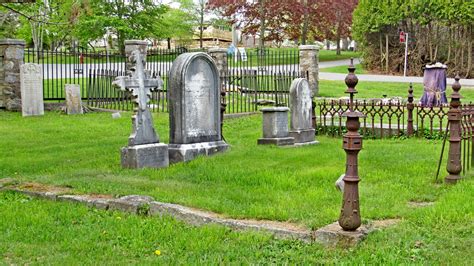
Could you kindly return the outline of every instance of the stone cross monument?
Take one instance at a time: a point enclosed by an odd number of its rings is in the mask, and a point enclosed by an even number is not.
[[[132,64],[129,76],[118,76],[112,84],[124,91],[130,91],[133,97],[136,106],[135,113],[132,117],[132,121],[133,131],[129,138],[127,147],[122,148],[121,153],[122,166],[128,168],[141,168],[145,167],[154,168],[167,167],[169,164],[168,145],[159,142],[159,138],[154,129],[152,117],[147,105],[150,97],[152,88],[161,88],[163,84],[161,78],[154,79],[149,77],[149,74],[145,72],[144,68],[145,64],[145,59],[139,51],[135,50],[130,55],[129,60]]]

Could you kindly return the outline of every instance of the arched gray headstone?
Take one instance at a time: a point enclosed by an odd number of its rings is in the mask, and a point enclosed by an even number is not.
[[[311,90],[308,81],[304,78],[296,78],[292,83],[290,89],[290,110],[291,114],[290,119],[290,131],[289,135],[295,139],[295,144],[313,144],[317,143],[315,140],[315,129],[312,128],[312,107]]]
[[[205,53],[199,52],[197,53],[186,53],[179,56],[174,62],[170,71],[169,90],[170,139],[169,149],[170,157],[170,162],[188,161],[199,155],[209,155],[221,151],[226,150],[228,146],[221,138],[220,125],[220,105],[219,74],[214,61],[210,56]]]

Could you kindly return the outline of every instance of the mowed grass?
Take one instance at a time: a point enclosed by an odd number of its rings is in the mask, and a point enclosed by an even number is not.
[[[359,156],[361,211],[364,221],[388,218],[401,218],[401,223],[393,228],[372,234],[362,245],[352,250],[332,249],[327,250],[316,244],[304,244],[297,241],[275,240],[265,234],[243,232],[239,233],[218,226],[190,227],[169,218],[150,218],[91,210],[74,204],[32,200],[10,193],[0,193],[0,254],[7,263],[22,264],[104,263],[109,264],[170,262],[175,263],[220,263],[225,262],[269,263],[421,263],[464,264],[473,259],[474,237],[474,212],[472,208],[474,197],[474,183],[470,173],[456,186],[448,186],[434,182],[437,159],[440,153],[441,141],[418,139],[364,140],[364,147]],[[90,113],[80,116],[69,116],[50,112],[42,117],[22,118],[19,113],[0,112],[0,176],[57,185],[69,186],[79,193],[104,193],[116,195],[137,194],[151,195],[160,201],[176,203],[218,212],[229,217],[267,219],[296,222],[316,229],[337,220],[341,203],[341,194],[334,189],[334,182],[345,170],[345,154],[341,147],[342,139],[319,136],[320,145],[297,148],[280,148],[269,146],[257,146],[256,141],[261,135],[261,116],[255,116],[225,121],[224,132],[231,149],[227,153],[174,165],[166,169],[125,170],[120,167],[119,148],[126,145],[130,129],[129,113],[124,113],[121,119],[111,119],[110,113]],[[168,142],[167,114],[154,115],[155,124],[163,142]],[[435,206],[417,209],[407,205],[408,201],[435,201]],[[158,257],[152,253],[159,248],[163,255]],[[447,175],[443,167],[441,177]]]
[[[400,97],[406,100],[408,96],[409,83],[399,82],[374,82],[360,81],[356,87],[358,92],[355,96],[355,99],[362,98],[382,98],[385,94],[388,98],[395,97]],[[348,97],[349,95],[344,93],[347,89],[347,87],[343,81],[319,80],[320,91],[319,96],[333,98]],[[474,87],[464,87],[459,91],[463,97],[460,102],[467,103],[474,101]],[[413,83],[415,103],[419,101],[423,94],[423,84],[417,83]],[[453,91],[450,85],[447,86],[446,93],[448,100]]]
[[[349,264],[438,264],[469,265],[473,258],[474,238],[473,240],[472,206],[467,199],[473,199],[473,182],[464,182],[454,187],[438,199],[436,205],[423,209],[413,209],[400,224],[394,227],[370,234],[358,247],[349,249],[326,249],[317,244],[307,244],[297,241],[277,240],[264,233],[244,232],[236,232],[220,226],[191,227],[168,217],[144,217],[122,213],[97,210],[71,203],[55,202],[34,199],[12,192],[0,192],[0,257],[5,264],[54,265],[70,265],[181,264]],[[160,255],[154,253],[158,250]]]
[[[347,74],[348,72],[348,66],[337,66],[333,67],[325,68],[320,68],[320,72],[338,73]],[[357,73],[358,74],[368,74],[368,71],[363,68],[363,65],[359,64],[357,64],[355,65]]]
[[[3,122],[0,127],[1,147],[0,176],[17,178],[21,180],[69,186],[80,192],[116,194],[145,194],[153,196],[161,201],[177,203],[207,209],[239,218],[256,218],[298,222],[314,228],[327,224],[337,218],[340,195],[335,191],[333,183],[345,168],[345,155],[341,147],[341,139],[320,136],[320,145],[295,149],[256,145],[256,140],[261,136],[261,116],[255,116],[227,121],[224,130],[226,138],[231,146],[230,152],[209,158],[203,157],[188,163],[181,163],[162,170],[121,170],[119,149],[126,144],[131,125],[129,114],[125,113],[121,119],[113,120],[109,113],[91,113],[81,116],[68,116],[56,113],[47,113],[45,117],[23,118],[17,113],[1,113]],[[440,152],[441,142],[416,139],[406,140],[367,140],[360,155],[361,194],[365,195],[363,209],[364,217],[370,219],[399,216],[406,211],[405,205],[408,200],[433,200],[442,192],[433,183],[436,162]],[[154,120],[162,142],[168,143],[168,131],[167,114],[157,114]],[[410,190],[402,189],[410,186]]]

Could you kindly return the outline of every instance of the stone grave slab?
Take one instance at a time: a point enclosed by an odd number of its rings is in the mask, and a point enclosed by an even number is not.
[[[312,126],[312,106],[311,91],[308,80],[302,78],[296,78],[292,83],[290,89],[290,128],[289,135],[295,139],[295,145],[302,145],[315,144],[319,143],[315,139],[315,130]]]
[[[66,111],[68,115],[77,114],[83,114],[82,103],[81,95],[80,86],[79,84],[65,84],[66,107]]]
[[[205,53],[199,52],[197,53],[186,53],[179,56],[173,64],[170,72],[169,91],[170,139],[169,148],[170,162],[174,163],[193,160],[196,156],[203,155],[210,155],[227,150],[228,144],[222,140],[220,124],[221,119],[220,114],[220,82],[219,74],[214,61],[210,56]]]
[[[23,116],[39,116],[44,115],[43,86],[43,82],[42,69],[41,65],[33,63],[27,63],[20,66],[20,81],[21,91],[22,113]]]
[[[262,145],[271,144],[280,146],[287,145],[294,145],[294,138],[289,136],[288,125],[288,114],[289,108],[285,107],[271,107],[261,109],[263,116],[263,123],[262,127],[263,131],[263,137],[257,140],[257,144]]]

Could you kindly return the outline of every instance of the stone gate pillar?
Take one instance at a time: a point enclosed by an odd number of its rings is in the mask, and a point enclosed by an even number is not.
[[[125,68],[127,72],[128,70],[135,64],[130,61],[131,59],[131,55],[132,51],[138,50],[141,54],[141,58],[145,60],[146,63],[147,51],[147,41],[139,40],[125,40],[124,44],[125,44],[126,65]]]
[[[300,45],[299,48],[299,52],[300,62],[299,64],[300,72],[308,73],[308,77],[307,77],[310,87],[312,93],[312,97],[319,95],[319,49],[314,45]]]
[[[227,78],[228,61],[227,60],[227,49],[223,48],[209,48],[208,52],[215,62],[220,78],[220,83],[221,81],[220,88],[221,102],[220,111],[221,121],[220,119],[221,135],[223,139],[223,132],[224,114],[227,106],[226,101],[226,92],[225,85]]]
[[[208,52],[209,54],[214,60],[216,64],[216,66],[219,72],[221,73],[227,70],[227,64],[228,66],[227,57],[227,49],[223,48],[210,48]]]
[[[0,108],[4,108],[11,111],[17,111],[21,110],[21,98],[20,75],[20,67],[24,62],[24,57],[25,41],[16,39],[1,39],[0,42]]]

